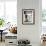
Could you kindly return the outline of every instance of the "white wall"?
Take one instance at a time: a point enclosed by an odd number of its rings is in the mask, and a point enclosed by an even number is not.
[[[42,7],[41,2],[43,1],[39,0],[18,0],[17,3],[17,14],[18,18],[17,16],[18,20],[17,18],[18,25],[17,23],[18,27],[18,31],[17,29],[18,33],[18,39],[26,39],[30,40],[31,43],[36,43],[36,44],[39,43],[40,43],[40,39],[41,29],[41,5]],[[23,25],[22,22],[22,9],[27,9],[25,8],[30,9],[35,9],[35,24],[33,25]],[[38,44],[38,45],[38,46],[40,45]],[[37,46],[37,45],[36,45],[36,46]]]

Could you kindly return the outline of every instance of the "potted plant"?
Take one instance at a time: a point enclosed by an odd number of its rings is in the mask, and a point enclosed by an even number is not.
[[[3,18],[0,18],[0,27],[2,27],[3,26],[5,21],[4,20]]]

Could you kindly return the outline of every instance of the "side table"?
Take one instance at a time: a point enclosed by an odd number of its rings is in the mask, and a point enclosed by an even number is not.
[[[2,34],[3,30],[0,30],[1,34],[1,43],[2,41]]]

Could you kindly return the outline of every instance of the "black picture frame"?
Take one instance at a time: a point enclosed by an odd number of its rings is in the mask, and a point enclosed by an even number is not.
[[[22,9],[22,24],[25,25],[31,25],[35,24],[35,9]]]

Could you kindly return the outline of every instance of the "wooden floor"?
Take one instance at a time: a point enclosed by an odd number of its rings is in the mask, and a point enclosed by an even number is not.
[[[1,42],[0,40],[0,46],[5,46],[5,42],[3,41]]]

